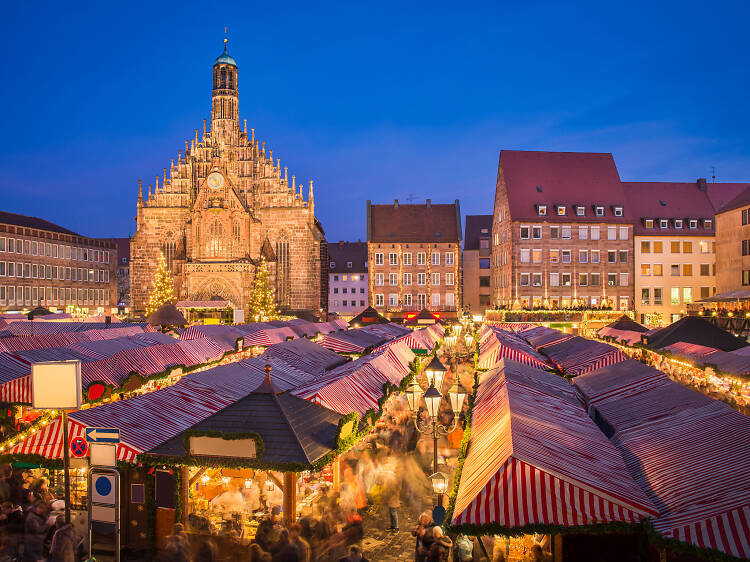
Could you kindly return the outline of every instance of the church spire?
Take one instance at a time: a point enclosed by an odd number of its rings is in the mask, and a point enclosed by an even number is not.
[[[240,130],[238,108],[238,69],[236,61],[227,51],[228,40],[225,27],[224,50],[214,61],[213,68],[212,108],[211,117],[211,131],[212,141],[223,142],[227,144],[236,144],[239,138]]]

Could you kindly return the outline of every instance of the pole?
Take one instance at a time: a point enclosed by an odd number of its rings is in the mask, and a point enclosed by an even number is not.
[[[433,452],[433,473],[438,473],[438,446],[437,448],[438,441],[437,422],[433,420],[433,445],[434,443]]]
[[[70,462],[68,425],[67,414],[67,410],[63,409],[62,412],[63,436],[64,446],[63,445],[64,471],[64,482],[65,504],[65,520],[66,524],[71,522],[70,497]]]

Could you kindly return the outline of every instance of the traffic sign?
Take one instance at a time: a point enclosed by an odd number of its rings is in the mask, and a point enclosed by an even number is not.
[[[119,429],[115,428],[106,428],[94,427],[92,428],[86,428],[86,440],[91,443],[119,443],[120,441]]]
[[[92,497],[92,501],[99,504],[114,505],[115,503],[115,476],[110,474],[97,474],[94,478],[93,482]]]
[[[72,439],[70,443],[70,450],[73,457],[83,457],[87,455],[88,449],[88,443],[84,438],[79,436]]]

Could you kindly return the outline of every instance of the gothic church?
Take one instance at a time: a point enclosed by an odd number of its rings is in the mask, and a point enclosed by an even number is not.
[[[160,253],[164,255],[175,279],[175,287],[179,300],[204,301],[216,296],[228,301],[233,308],[247,311],[256,269],[262,255],[268,261],[280,310],[290,313],[306,311],[316,316],[323,316],[327,307],[327,247],[323,229],[314,214],[313,184],[310,180],[306,201],[294,175],[288,180],[286,166],[282,171],[279,158],[275,163],[272,150],[266,151],[265,143],[255,139],[254,128],[248,136],[246,120],[243,131],[240,126],[238,107],[238,65],[227,52],[225,39],[224,51],[214,62],[210,131],[204,119],[202,135],[198,131],[164,173],[160,187],[158,177],[145,196],[140,180],[137,207],[137,230],[131,241],[131,304],[135,313],[144,312]]]

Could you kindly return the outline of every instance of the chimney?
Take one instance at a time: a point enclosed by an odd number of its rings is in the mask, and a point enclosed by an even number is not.
[[[427,209],[430,209],[431,207],[431,201],[430,199],[426,199],[426,205]]]
[[[697,181],[697,185],[699,190],[705,192],[707,191],[707,182],[706,178],[698,178]]]
[[[399,205],[398,199],[395,199],[394,202],[394,209],[398,209]]]

